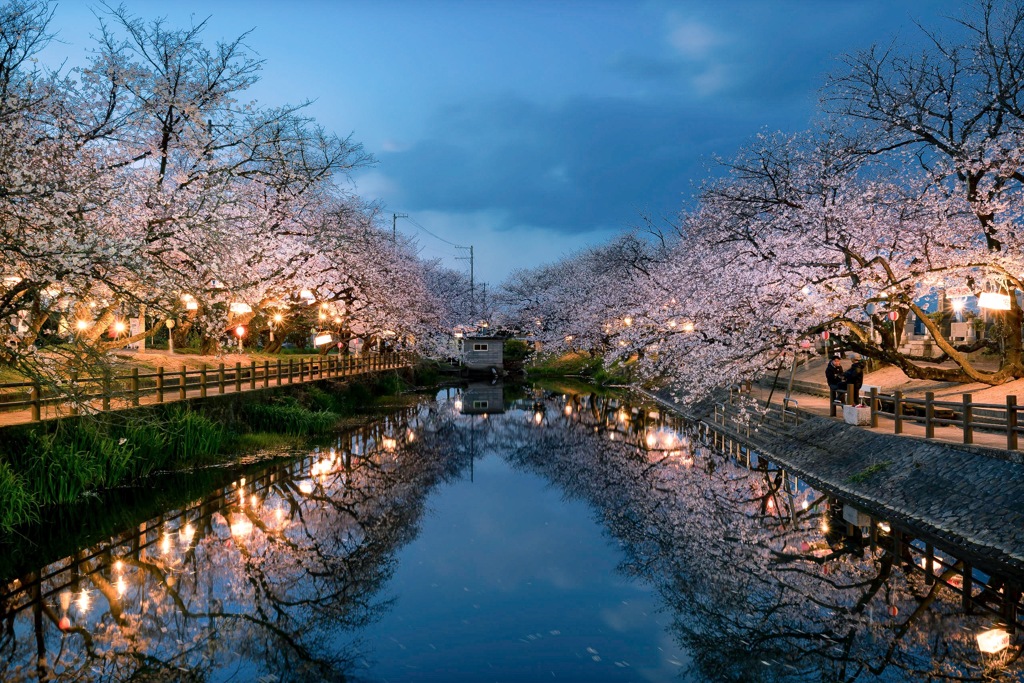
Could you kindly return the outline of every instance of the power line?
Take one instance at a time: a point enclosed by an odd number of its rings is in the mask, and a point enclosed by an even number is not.
[[[406,220],[422,231],[434,238],[451,246],[458,248],[465,248],[437,235],[420,224],[415,220],[407,215],[402,215]]]

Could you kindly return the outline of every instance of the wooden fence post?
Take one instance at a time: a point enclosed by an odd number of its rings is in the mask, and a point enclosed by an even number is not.
[[[903,396],[902,391],[898,390],[894,392],[894,434],[901,434],[903,431],[903,414]]]
[[[269,387],[269,361],[265,359],[264,364],[264,373],[263,384],[264,388]]]
[[[1007,448],[1010,450],[1016,450],[1018,446],[1017,423],[1018,425],[1017,404],[1017,397],[1009,394],[1006,398],[1006,412],[1007,434]]]
[[[218,377],[217,381],[218,387],[218,393],[223,394],[225,390],[225,363],[218,363]]]
[[[305,359],[300,358],[299,369],[299,379],[300,383],[305,382]]]
[[[236,361],[235,368],[235,389],[236,393],[240,393],[242,389],[241,388],[241,363]]]
[[[252,359],[250,369],[250,390],[255,390],[257,385],[256,375],[257,371],[257,365],[255,360]]]
[[[111,400],[111,382],[109,370],[104,370],[102,384],[102,410],[106,411],[110,410]]]
[[[877,428],[878,424],[878,391],[877,387],[872,387],[870,390],[870,426],[873,428]]]
[[[31,419],[33,422],[37,422],[41,420],[41,388],[38,382],[33,382],[30,390],[31,412]]]
[[[72,400],[70,411],[70,416],[78,416],[80,411],[79,408],[79,397],[77,396],[78,382],[79,375],[77,371],[71,371],[69,375],[69,390]]]
[[[963,403],[962,426],[964,444],[973,444],[973,418],[972,395],[968,393],[962,395]]]
[[[290,385],[293,381],[294,373],[293,359],[290,358],[288,362],[288,381]]]
[[[163,403],[164,399],[164,370],[163,366],[159,366],[157,370],[156,383],[156,403]]]
[[[140,403],[139,390],[140,389],[139,382],[139,375],[138,368],[132,368],[131,381],[132,405],[137,407]]]
[[[280,386],[282,383],[282,362],[279,358],[277,361],[276,378],[277,385]]]
[[[207,372],[207,364],[203,363],[200,374],[200,394],[201,398],[206,398],[207,394],[208,375]]]
[[[925,395],[925,438],[931,439],[934,438],[935,433],[934,416],[934,392],[928,391]]]
[[[179,389],[178,394],[179,400],[185,400],[187,396],[187,367],[182,363],[179,378]]]

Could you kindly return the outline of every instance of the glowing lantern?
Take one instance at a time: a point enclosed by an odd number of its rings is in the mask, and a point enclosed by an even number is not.
[[[573,411],[572,405],[568,404],[567,404],[564,409],[564,414],[567,416],[571,416]]]
[[[632,319],[630,316],[626,316],[623,321],[624,325],[628,327],[632,325]]]
[[[61,631],[68,631],[71,627],[71,622],[68,616],[65,615],[60,618],[58,625]]]
[[[302,494],[308,495],[312,493],[314,489],[313,484],[308,481],[304,481],[299,484],[299,489]]]
[[[683,332],[689,333],[694,331],[695,327],[694,323],[690,321],[686,321],[682,324],[681,328]]]
[[[828,330],[821,332],[821,336],[823,340],[827,341],[830,337],[830,332]]]
[[[978,304],[980,308],[991,310],[1010,310],[1011,308],[1009,295],[993,292],[983,292],[978,299]]]
[[[317,335],[314,339],[314,346],[320,346],[324,345],[329,344],[333,341],[331,334],[325,332]]]
[[[76,327],[78,331],[82,331],[87,330],[90,324],[87,320],[80,319],[76,321]]]
[[[299,298],[305,301],[307,305],[311,304],[315,302],[315,297],[311,291],[307,289],[302,289],[299,294]]]
[[[542,424],[543,418],[543,413],[539,411],[534,413],[533,419],[534,423],[538,425]]]
[[[253,312],[251,306],[245,303],[239,302],[234,302],[230,304],[229,309],[232,314],[244,314]]]
[[[1010,637],[1008,632],[1002,629],[996,628],[978,634],[977,639],[979,650],[983,653],[992,654],[997,653],[1007,648],[1010,642]]]
[[[282,322],[283,320],[283,315],[280,313],[276,313],[273,317],[273,321],[278,324]]]
[[[246,333],[246,329],[244,326],[240,325],[235,328],[235,334],[240,338],[242,338]]]
[[[899,317],[899,312],[895,310],[893,310],[888,312],[887,316],[890,321],[894,321],[895,322]]]
[[[802,349],[809,349],[811,345],[811,344],[810,340],[804,339],[799,342],[799,347]]]

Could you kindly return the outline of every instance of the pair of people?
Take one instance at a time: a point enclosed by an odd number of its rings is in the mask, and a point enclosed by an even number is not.
[[[863,383],[864,374],[862,361],[858,358],[854,360],[849,369],[843,370],[840,356],[837,352],[833,357],[826,368],[826,380],[830,388],[830,401],[844,403],[848,386],[852,386],[854,390],[853,402],[855,406],[860,404],[860,390]]]

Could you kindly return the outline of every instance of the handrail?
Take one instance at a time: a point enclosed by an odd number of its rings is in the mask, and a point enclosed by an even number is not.
[[[134,407],[142,404],[206,397],[212,389],[218,394],[257,390],[283,384],[303,383],[397,369],[411,365],[415,356],[407,351],[360,356],[331,356],[315,358],[300,358],[297,368],[293,358],[286,363],[252,360],[247,366],[238,361],[230,367],[223,363],[213,366],[204,363],[200,369],[189,369],[183,364],[179,370],[170,370],[160,367],[154,372],[141,373],[135,368],[128,374],[78,377],[76,373],[56,385],[48,386],[33,381],[0,383],[0,389],[21,389],[15,396],[0,392],[0,413],[29,407],[31,422],[79,414],[80,410],[101,411]]]

